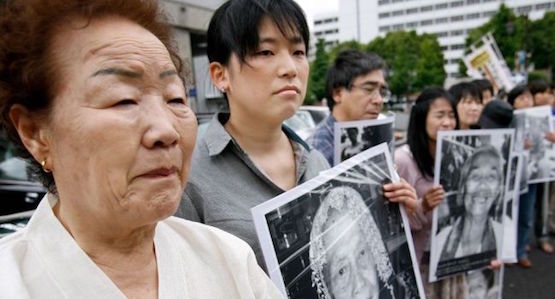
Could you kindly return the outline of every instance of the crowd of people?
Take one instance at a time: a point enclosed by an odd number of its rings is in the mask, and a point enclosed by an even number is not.
[[[334,162],[334,122],[378,119],[389,95],[386,63],[378,55],[349,49],[339,54],[326,74],[326,93],[331,113],[306,142],[281,123],[293,115],[303,102],[307,88],[309,31],[303,11],[293,0],[229,0],[214,12],[206,35],[211,82],[224,94],[230,111],[215,115],[202,139],[196,140],[197,123],[186,96],[185,73],[171,36],[171,29],[156,0],[13,0],[4,2],[0,17],[0,95],[1,125],[20,156],[29,161],[31,172],[49,190],[24,230],[0,240],[0,298],[57,298],[61,297],[112,298],[277,298],[283,297],[268,276],[249,209],[317,176]],[[433,184],[437,131],[491,126],[500,120],[484,113],[488,106],[500,101],[488,81],[458,83],[447,91],[438,87],[425,89],[416,100],[410,116],[407,144],[395,151],[395,162],[401,182],[383,184],[383,195],[390,201],[406,206],[413,239],[428,298],[469,298],[467,278],[463,274],[427,284],[432,210],[445,199],[444,187]],[[546,212],[549,187],[529,185],[529,192],[521,196],[518,243],[519,265],[531,267],[526,255],[536,204],[540,221],[536,221],[538,245],[547,253],[554,251],[549,243]],[[509,91],[507,101],[514,109],[553,104],[553,91],[547,84],[538,82]],[[331,209],[320,215],[322,229],[338,224],[341,211]],[[365,287],[387,285],[387,275],[369,270]],[[337,289],[351,289],[352,281],[338,278],[319,294],[323,296]],[[461,220],[455,224],[458,244],[471,237]],[[460,245],[445,249],[445,255],[456,255],[458,250],[473,250]],[[467,220],[481,221],[480,212],[469,208]],[[484,223],[484,234],[495,236],[494,224]],[[329,264],[322,264],[320,278],[333,270]],[[373,244],[363,242],[350,247],[363,249]],[[461,189],[472,188],[473,180],[466,180]],[[474,161],[492,160],[489,152]],[[493,260],[490,267],[497,268],[500,262]],[[381,292],[369,290],[376,299]]]

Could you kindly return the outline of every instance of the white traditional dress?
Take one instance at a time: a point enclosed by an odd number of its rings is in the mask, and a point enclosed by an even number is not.
[[[245,242],[219,229],[173,217],[157,223],[154,239],[158,270],[159,298],[283,298],[280,293],[256,262],[253,252]],[[58,200],[53,195],[47,195],[39,205],[27,227],[23,230],[0,240],[0,298],[125,298],[125,296],[109,278],[89,257],[79,246],[54,215],[52,208]]]

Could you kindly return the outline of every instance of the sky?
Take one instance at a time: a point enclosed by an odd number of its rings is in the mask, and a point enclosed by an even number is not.
[[[313,21],[313,16],[320,13],[325,12],[334,11],[338,10],[338,0],[295,0],[304,10],[310,27],[312,27]]]

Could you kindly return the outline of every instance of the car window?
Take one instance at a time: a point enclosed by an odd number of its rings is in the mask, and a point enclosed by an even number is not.
[[[0,179],[17,180],[28,181],[29,179],[26,168],[26,162],[20,158],[16,157],[14,153],[15,150],[13,144],[6,139],[3,134],[0,134]]]

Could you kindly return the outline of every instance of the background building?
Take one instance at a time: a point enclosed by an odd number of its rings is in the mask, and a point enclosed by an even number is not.
[[[194,111],[198,114],[209,113],[217,111],[219,107],[225,105],[222,95],[211,82],[208,70],[208,59],[206,53],[206,34],[210,20],[215,10],[226,0],[163,0],[164,10],[168,16],[174,28],[174,35],[176,40],[180,55],[190,73],[186,76],[188,80],[188,92],[191,105]]]
[[[555,10],[555,1],[541,0],[406,0],[341,0],[337,14],[339,31],[337,35],[329,36],[329,42],[355,40],[363,43],[367,43],[379,35],[384,36],[387,32],[402,30],[414,30],[418,33],[429,33],[436,34],[445,58],[445,70],[449,80],[458,77],[458,60],[463,56],[465,39],[469,31],[487,22],[503,3],[514,11],[517,15],[526,15],[533,20],[543,17],[544,13],[549,10]],[[322,35],[328,42],[328,35]],[[315,33],[317,27],[314,23]]]

